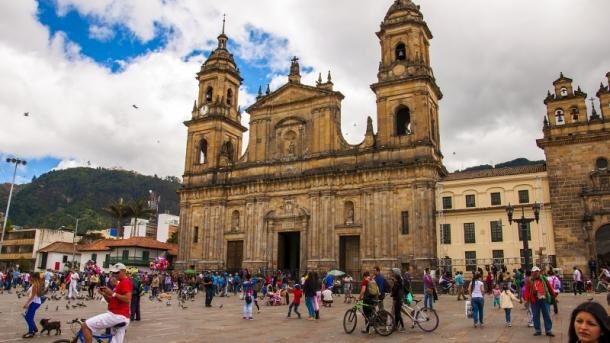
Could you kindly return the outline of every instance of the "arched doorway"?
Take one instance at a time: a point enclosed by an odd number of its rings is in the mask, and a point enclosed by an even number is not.
[[[610,265],[610,224],[606,224],[598,229],[595,236],[596,247],[597,257],[599,262],[603,265]]]

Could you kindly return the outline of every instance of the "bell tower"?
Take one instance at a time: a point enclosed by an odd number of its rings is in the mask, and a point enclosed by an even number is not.
[[[218,45],[201,67],[200,71],[195,75],[199,85],[197,98],[194,103],[192,111],[192,119],[183,123],[188,127],[187,148],[185,162],[185,177],[232,166],[238,160],[242,147],[242,135],[247,129],[241,125],[241,114],[238,104],[239,89],[242,79],[233,57],[227,48],[228,37],[224,33],[225,21],[223,17],[222,33],[218,37]]]
[[[440,149],[438,102],[443,96],[436,83],[430,63],[429,44],[432,35],[417,5],[410,0],[395,0],[388,11],[377,33],[381,48],[381,60],[379,64],[378,81],[370,86],[376,94],[378,129],[377,142],[382,147],[428,146],[433,149],[425,154],[432,153],[439,161],[441,157]]]

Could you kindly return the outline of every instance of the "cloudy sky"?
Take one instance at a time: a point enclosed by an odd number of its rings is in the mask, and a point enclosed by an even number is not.
[[[182,122],[188,118],[198,89],[194,76],[216,42],[224,12],[227,16],[226,31],[231,40],[230,45],[245,80],[239,95],[242,108],[252,103],[259,85],[271,84],[272,90],[285,83],[291,56],[300,56],[304,83],[313,84],[319,72],[332,71],[334,86],[346,96],[342,109],[342,133],[351,144],[363,140],[367,115],[375,116],[375,98],[368,85],[375,82],[380,52],[375,32],[393,0],[261,0],[257,1],[141,0],[24,0],[0,2],[0,183],[10,180],[13,168],[3,160],[14,155],[28,160],[28,166],[18,168],[17,181],[22,183],[53,168],[66,168],[82,165],[123,168],[149,174],[180,176],[183,170],[186,130]],[[561,71],[592,97],[610,69],[610,47],[608,43],[610,0],[536,0],[416,0],[435,38],[431,42],[432,66],[444,96],[440,104],[442,148],[449,171],[487,163],[493,164],[517,158],[541,159],[545,157],[534,141],[542,135],[541,125],[545,109],[542,100]]]

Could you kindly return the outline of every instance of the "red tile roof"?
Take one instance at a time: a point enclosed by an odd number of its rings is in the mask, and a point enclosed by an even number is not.
[[[38,250],[38,252],[50,252],[67,253],[71,253],[74,251],[74,247],[72,243],[68,242],[56,242],[49,244],[49,245]],[[79,246],[77,245],[76,249],[79,250]]]
[[[529,165],[513,167],[498,168],[490,169],[456,172],[452,173],[440,180],[442,181],[450,181],[467,179],[480,178],[513,175],[533,173],[543,172],[546,171],[546,164],[535,164],[533,165]]]
[[[177,255],[177,245],[173,244],[160,242],[153,238],[147,237],[132,237],[128,239],[107,239],[99,240],[85,246],[79,247],[79,251],[105,251],[109,250],[113,247],[136,247],[163,250],[168,251],[170,255]]]

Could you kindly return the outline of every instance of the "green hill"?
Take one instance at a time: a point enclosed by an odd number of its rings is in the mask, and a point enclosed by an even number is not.
[[[130,171],[86,168],[73,168],[64,170],[52,171],[42,175],[28,184],[20,185],[18,191],[14,191],[10,212],[10,220],[16,226],[55,228],[62,226],[70,227],[74,226],[74,220],[65,214],[80,218],[86,213],[91,218],[85,226],[90,228],[104,226],[111,226],[112,220],[102,209],[106,207],[112,202],[122,198],[126,203],[135,199],[148,199],[150,189],[160,195],[159,213],[179,214],[179,200],[176,192],[180,184],[178,179],[174,177],[162,178],[141,175]],[[0,190],[0,211],[4,212],[8,195],[8,187],[6,191]],[[81,231],[81,223],[78,230]],[[5,188],[3,184],[0,188]]]

